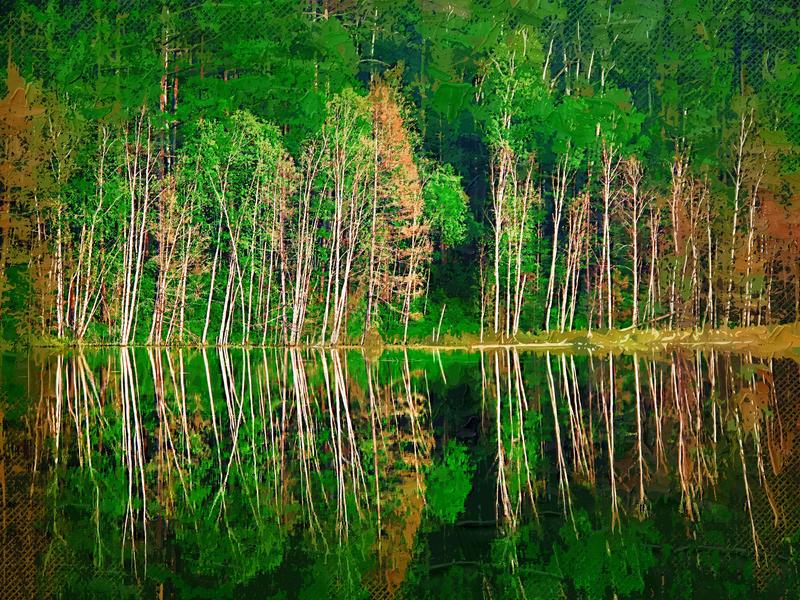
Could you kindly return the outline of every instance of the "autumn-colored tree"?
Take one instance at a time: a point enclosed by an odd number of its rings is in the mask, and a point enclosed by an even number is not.
[[[35,231],[32,215],[37,212],[30,209],[36,202],[37,179],[41,164],[46,159],[39,144],[42,139],[35,135],[36,125],[35,120],[41,118],[44,109],[39,105],[40,93],[37,87],[26,83],[13,63],[8,63],[6,79],[6,94],[0,101],[0,312],[4,323],[10,323],[9,293],[15,288],[11,272],[28,262],[31,255],[31,242],[39,232],[38,227]],[[37,250],[37,261],[42,261]]]
[[[368,288],[367,330],[375,298],[382,300],[391,306],[398,305],[403,325],[403,341],[406,342],[413,301],[423,290],[426,270],[432,248],[429,236],[429,225],[425,217],[422,185],[409,131],[406,125],[402,107],[397,91],[385,82],[378,80],[372,83],[369,99],[372,105],[376,163],[372,231],[370,243],[370,277]],[[377,203],[382,205],[378,214]],[[378,241],[379,230],[382,239]]]

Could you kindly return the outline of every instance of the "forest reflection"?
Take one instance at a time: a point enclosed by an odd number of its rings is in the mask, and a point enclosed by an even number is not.
[[[355,351],[117,349],[112,351],[24,358],[26,396],[11,400],[6,428],[27,441],[29,500],[43,502],[46,546],[37,566],[40,583],[57,596],[76,590],[141,589],[168,597],[195,597],[210,589],[215,595],[263,596],[289,590],[289,597],[437,597],[437,590],[460,584],[468,597],[631,596],[670,596],[689,585],[695,595],[714,590],[744,597],[797,585],[793,546],[800,514],[794,446],[800,406],[794,386],[798,380],[798,363],[717,353],[615,356],[520,353],[511,348],[482,353],[385,352],[378,357]]]

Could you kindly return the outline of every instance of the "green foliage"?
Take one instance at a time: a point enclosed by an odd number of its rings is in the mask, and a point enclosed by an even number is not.
[[[433,465],[428,476],[426,498],[428,509],[432,514],[443,522],[452,524],[464,510],[464,505],[467,497],[472,488],[472,477],[476,467],[471,463],[469,453],[465,446],[455,441],[449,441],[444,450],[443,457],[441,461]]]
[[[617,532],[609,532],[606,527],[594,528],[585,512],[575,514],[575,527],[565,523],[560,532],[563,546],[556,551],[555,559],[576,588],[591,599],[607,597],[610,592],[623,596],[644,592],[646,572],[657,562],[648,543],[655,539],[655,534],[649,522],[629,522]]]
[[[481,91],[485,101],[475,110],[476,118],[484,124],[486,138],[490,145],[496,147],[507,146],[519,156],[525,157],[530,154],[536,154],[541,148],[543,135],[542,128],[554,110],[554,96],[542,80],[541,73],[544,57],[535,37],[531,37],[527,30],[523,29],[509,36],[507,43],[494,48],[489,60],[484,87]]]
[[[468,199],[461,186],[461,177],[454,173],[451,165],[440,165],[428,176],[424,186],[425,214],[431,225],[438,233],[442,246],[455,246],[465,241],[467,232],[467,223]]]

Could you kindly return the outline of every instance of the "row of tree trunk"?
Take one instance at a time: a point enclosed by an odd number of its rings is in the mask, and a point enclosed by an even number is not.
[[[707,327],[750,326],[779,322],[796,314],[797,282],[794,278],[800,241],[791,205],[781,204],[763,182],[771,160],[767,146],[753,134],[753,113],[742,115],[731,175],[733,208],[725,211],[725,195],[713,189],[707,175],[692,173],[686,149],[677,146],[668,190],[659,191],[646,185],[645,168],[635,156],[622,156],[619,149],[599,136],[598,178],[593,177],[591,161],[583,178],[570,168],[569,154],[558,157],[549,176],[549,185],[531,184],[531,180],[546,181],[546,173],[535,172],[532,159],[516,156],[509,146],[499,142],[493,149],[490,164],[491,213],[493,270],[490,293],[482,298],[484,314],[493,315],[489,326],[495,336],[511,338],[519,334],[521,313],[529,329],[569,331],[579,321],[584,328],[646,327],[662,321],[669,327]]]

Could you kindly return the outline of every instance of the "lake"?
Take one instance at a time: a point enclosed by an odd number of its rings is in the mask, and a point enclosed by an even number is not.
[[[609,355],[538,353],[502,348],[484,352],[449,352],[262,349],[199,350],[131,349],[3,354],[0,369],[0,479],[2,491],[1,597],[288,598],[709,598],[796,597],[800,585],[795,547],[800,527],[800,480],[796,447],[800,440],[800,364],[793,360],[690,351],[661,355]]]

